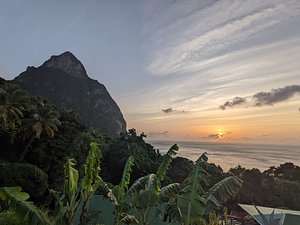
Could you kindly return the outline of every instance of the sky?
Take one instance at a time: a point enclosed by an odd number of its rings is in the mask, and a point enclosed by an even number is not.
[[[300,0],[294,0],[150,0],[51,0],[0,0],[0,76],[6,79],[12,79],[25,70],[27,66],[39,66],[52,55],[57,55],[70,50],[84,65],[89,76],[104,84],[121,109],[129,128],[135,128],[139,132],[145,132],[150,139],[171,139],[226,142],[300,144]]]

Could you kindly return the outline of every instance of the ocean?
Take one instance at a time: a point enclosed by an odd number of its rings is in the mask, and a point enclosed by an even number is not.
[[[178,155],[195,161],[203,152],[207,152],[209,162],[221,166],[224,171],[228,171],[229,169],[240,165],[246,168],[257,168],[263,171],[267,169],[271,166],[278,166],[286,162],[291,162],[300,167],[300,145],[281,145],[261,144],[227,143],[204,142],[182,141],[150,140],[146,139],[147,142],[154,146],[155,149],[159,149],[161,153],[165,153],[175,142],[179,147]]]

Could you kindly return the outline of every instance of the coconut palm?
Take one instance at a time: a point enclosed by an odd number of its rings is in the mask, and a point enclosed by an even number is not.
[[[20,161],[24,159],[25,156],[29,150],[34,140],[43,137],[53,138],[56,132],[58,132],[58,127],[62,124],[59,120],[59,112],[51,105],[45,101],[36,98],[36,103],[34,104],[34,108],[30,111],[30,115],[22,120],[22,127],[24,131],[24,139],[27,143],[22,153],[20,154],[19,159]]]
[[[15,129],[17,125],[21,125],[21,119],[23,116],[23,112],[26,108],[27,95],[19,88],[6,82],[1,88],[0,86],[0,120],[3,125],[5,129]]]
[[[25,134],[25,139],[29,137],[33,137],[37,139],[41,139],[41,136],[46,136],[52,138],[53,138],[55,134],[58,130],[58,127],[62,124],[59,120],[59,112],[51,105],[44,101],[38,101],[36,107],[32,112],[31,115],[23,120],[24,124]]]

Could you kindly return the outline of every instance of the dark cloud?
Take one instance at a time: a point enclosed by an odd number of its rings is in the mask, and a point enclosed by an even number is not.
[[[230,108],[241,105],[246,103],[246,99],[241,97],[234,97],[232,101],[228,101],[224,103],[225,104],[219,106],[220,109],[224,110],[228,107]]]
[[[269,92],[259,92],[252,96],[255,101],[255,106],[272,105],[276,103],[282,102],[289,99],[295,95],[295,94],[300,93],[300,86],[298,85],[290,85],[292,86],[287,86],[283,88],[273,89]]]
[[[211,134],[203,138],[208,139],[217,139],[223,136],[224,135],[216,134]]]
[[[168,108],[166,109],[162,109],[162,112],[169,114],[170,113],[185,113],[185,111],[179,111],[172,108]]]
[[[277,103],[283,102],[291,98],[295,95],[299,93],[300,93],[300,86],[298,85],[290,85],[292,86],[287,86],[282,88],[272,89],[271,91],[267,92],[262,91],[255,94],[249,97],[235,97],[232,101],[228,101],[224,103],[225,104],[219,106],[220,109],[224,110],[228,108],[232,108],[237,106],[244,105],[247,107],[250,106],[261,107],[259,106],[271,105],[271,106]],[[300,111],[300,107],[298,110]]]
[[[170,113],[174,112],[172,108],[168,108],[167,109],[163,109],[161,110],[165,113]]]

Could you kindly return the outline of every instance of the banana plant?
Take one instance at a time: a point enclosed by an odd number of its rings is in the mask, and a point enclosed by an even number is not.
[[[126,202],[125,199],[125,195],[129,187],[131,174],[133,165],[134,165],[134,157],[130,156],[127,161],[125,165],[120,183],[120,184],[113,187],[112,192],[114,207],[115,220],[114,225],[118,225],[122,222],[133,223],[138,223],[138,222],[134,216],[128,214],[129,206]]]
[[[242,181],[236,177],[228,177],[219,182],[207,191],[204,190],[204,187],[209,185],[208,173],[204,170],[208,159],[205,152],[198,159],[190,175],[184,182],[180,191],[173,200],[169,201],[166,212],[168,217],[174,218],[178,220],[183,224],[187,225],[194,224],[198,224],[203,222],[203,217],[207,214],[213,209],[220,206],[223,203],[228,200],[237,193],[241,186]]]
[[[89,144],[91,148],[88,154],[84,168],[85,175],[82,181],[81,186],[81,193],[82,209],[80,217],[80,221],[83,221],[87,219],[88,215],[88,205],[90,201],[90,200],[98,187],[102,184],[104,184],[104,182],[100,176],[99,177],[101,158],[102,158],[102,154],[98,147],[98,143],[93,142]],[[102,185],[105,186],[107,185]]]
[[[78,171],[74,168],[75,164],[74,159],[68,159],[64,167],[65,180],[64,191],[58,199],[55,212],[56,224],[64,224],[71,225],[76,212],[81,204],[82,206],[80,216],[80,220],[81,222],[85,221],[88,217],[88,207],[90,200],[98,187],[102,186],[107,189],[105,182],[99,177],[100,164],[102,156],[97,143],[92,142],[90,145],[91,148],[88,154],[84,168],[84,176],[81,183],[81,187],[79,187],[79,178]]]
[[[201,222],[199,222],[199,225],[220,225],[220,222],[218,218],[216,213],[213,211],[209,213],[209,217],[208,220],[205,220],[204,217],[201,221],[200,219]]]
[[[139,224],[144,225],[150,225],[157,217],[161,217],[162,211],[154,207],[160,203],[161,184],[168,170],[173,158],[177,153],[179,148],[175,143],[168,151],[164,156],[163,162],[162,162],[157,171],[156,174],[150,174],[146,176],[139,178],[130,188],[127,193],[127,194],[132,202],[132,207],[135,211],[136,216]],[[166,192],[166,190],[163,191]]]
[[[75,165],[75,160],[73,159],[68,159],[65,164],[64,167],[65,182],[64,186],[64,190],[60,197],[58,193],[52,192],[55,196],[57,199],[55,211],[55,223],[58,224],[63,224],[72,225],[72,221],[76,211],[78,209],[80,201],[79,195],[78,182],[79,177],[78,172],[74,167]]]
[[[51,223],[47,214],[47,213],[35,206],[32,202],[28,201],[29,195],[25,192],[22,191],[21,187],[1,187],[0,190],[0,200],[5,201],[7,202],[9,207],[11,211],[15,212],[15,214],[22,223],[22,224],[27,225],[50,225]]]

